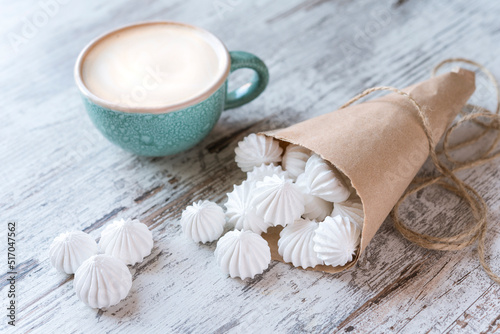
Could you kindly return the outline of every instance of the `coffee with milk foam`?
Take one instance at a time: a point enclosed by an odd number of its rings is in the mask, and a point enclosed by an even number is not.
[[[171,24],[155,24],[133,27],[118,31],[102,39],[90,49],[84,59],[82,70],[82,79],[88,90],[96,96],[109,102],[133,108],[148,107],[164,107],[183,103],[201,95],[209,90],[223,74],[227,65],[225,61],[225,48],[221,45],[216,45],[205,36],[204,32],[187,26]]]

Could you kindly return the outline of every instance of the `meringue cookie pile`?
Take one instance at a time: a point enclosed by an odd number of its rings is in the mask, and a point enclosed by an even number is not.
[[[270,137],[258,134],[251,134],[242,140],[235,149],[236,161],[241,170],[247,173],[247,178],[239,185],[235,185],[232,192],[227,194],[226,213],[213,202],[203,201],[195,203],[183,212],[181,222],[182,228],[186,236],[197,242],[204,242],[214,241],[222,235],[226,220],[235,229],[220,238],[215,251],[216,261],[224,273],[232,277],[251,278],[267,269],[271,259],[269,244],[260,234],[266,232],[269,227],[283,226],[278,243],[278,251],[285,261],[296,267],[309,268],[319,265],[342,266],[353,260],[359,246],[364,217],[363,208],[361,201],[345,176],[318,155],[305,148],[290,143],[284,151],[279,142]]]
[[[153,239],[152,234],[145,224],[141,223],[137,220],[114,220],[101,233],[99,246],[91,236],[81,231],[75,231],[63,233],[54,239],[49,250],[51,264],[59,271],[69,274],[74,274],[74,286],[77,297],[92,308],[106,308],[116,304],[127,296],[132,286],[132,276],[127,266],[142,262],[144,258],[150,254],[153,247]],[[104,253],[99,255],[99,248]]]

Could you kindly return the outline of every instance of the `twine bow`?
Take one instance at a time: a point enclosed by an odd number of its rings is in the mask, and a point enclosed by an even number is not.
[[[470,60],[462,58],[451,58],[443,61],[433,68],[432,77],[445,64],[455,62],[462,62],[475,66],[488,77],[495,87],[497,95],[497,105],[494,113],[485,108],[469,104],[465,106],[473,110],[470,114],[461,113],[462,117],[445,132],[442,150],[438,152],[432,136],[428,118],[419,104],[411,95],[393,87],[383,86],[370,88],[356,96],[340,107],[340,109],[347,107],[364,97],[376,91],[390,91],[403,96],[408,99],[418,112],[428,142],[429,154],[439,175],[433,177],[421,178],[415,178],[409,187],[395,205],[391,213],[396,228],[407,240],[427,249],[450,251],[463,249],[477,242],[479,260],[484,270],[493,281],[500,284],[500,277],[492,271],[486,260],[485,251],[485,240],[487,228],[487,206],[483,197],[472,187],[456,176],[456,172],[478,166],[500,157],[500,151],[494,152],[497,145],[500,140],[500,130],[497,134],[489,148],[478,157],[462,162],[451,157],[450,152],[477,142],[491,131],[500,129],[500,91],[498,83],[494,76],[482,65]],[[407,197],[431,185],[437,185],[451,192],[466,201],[472,213],[474,223],[456,235],[445,237],[437,237],[415,231],[406,225],[401,219],[399,213],[400,206]],[[462,123],[472,121],[484,129],[480,134],[453,146],[449,145],[449,137]],[[446,162],[439,159],[439,155],[443,155],[452,167],[447,167]]]

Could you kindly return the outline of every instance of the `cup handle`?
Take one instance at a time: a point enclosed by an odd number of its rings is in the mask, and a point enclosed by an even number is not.
[[[232,91],[227,94],[225,104],[224,110],[235,108],[247,103],[256,98],[267,86],[269,79],[269,73],[267,67],[262,60],[253,54],[241,51],[230,51],[231,63],[230,71],[231,73],[239,69],[246,68],[252,69],[255,73],[251,81]]]

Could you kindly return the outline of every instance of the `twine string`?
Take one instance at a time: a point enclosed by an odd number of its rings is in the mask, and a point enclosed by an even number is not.
[[[411,95],[397,88],[385,86],[370,88],[356,96],[340,107],[342,109],[377,91],[390,91],[406,98],[416,109],[422,124],[425,135],[428,141],[429,155],[438,173],[437,177],[415,178],[409,187],[395,205],[391,213],[396,229],[409,241],[427,249],[449,251],[460,250],[477,243],[478,257],[481,265],[489,277],[500,285],[500,276],[494,273],[486,260],[485,249],[485,242],[487,227],[487,205],[483,197],[472,187],[456,176],[457,172],[484,164],[500,156],[500,151],[493,152],[500,141],[500,91],[498,83],[494,76],[482,65],[464,58],[451,58],[443,61],[434,67],[432,74],[433,77],[444,64],[455,62],[462,62],[475,66],[486,75],[496,89],[497,104],[494,113],[483,107],[470,104],[465,106],[474,112],[468,114],[461,112],[462,117],[445,132],[442,150],[437,152],[428,118],[419,104]],[[465,201],[470,209],[474,222],[455,235],[444,237],[438,237],[418,232],[410,228],[400,217],[399,210],[402,203],[411,195],[432,185],[439,186],[449,191]],[[497,132],[496,136],[489,147],[477,157],[464,161],[459,161],[451,157],[451,152],[458,149],[469,146],[477,142],[493,131]],[[481,133],[455,145],[451,146],[449,142],[450,135],[465,122],[473,122],[484,129]],[[438,158],[443,154],[451,168],[443,161]]]

